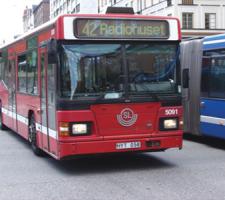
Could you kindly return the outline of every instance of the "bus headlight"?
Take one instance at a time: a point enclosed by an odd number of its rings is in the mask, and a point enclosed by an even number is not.
[[[90,134],[90,124],[88,123],[76,123],[72,124],[71,130],[73,135],[85,135]]]
[[[160,127],[159,127],[161,131],[170,130],[177,130],[178,128],[178,118],[161,118],[160,121]]]
[[[177,120],[175,119],[167,119],[165,120],[164,121],[164,129],[173,129],[177,128]]]

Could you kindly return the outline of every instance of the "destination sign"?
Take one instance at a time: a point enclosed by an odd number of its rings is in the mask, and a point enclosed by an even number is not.
[[[169,26],[167,21],[159,20],[142,20],[130,19],[132,20],[126,19],[75,19],[74,22],[74,33],[77,38],[85,38],[108,39],[136,39],[141,38],[139,39],[164,38],[169,38]]]

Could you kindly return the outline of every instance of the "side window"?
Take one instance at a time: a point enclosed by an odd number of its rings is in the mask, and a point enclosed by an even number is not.
[[[18,91],[24,93],[26,93],[27,89],[26,91],[26,76],[27,66],[26,55],[22,55],[18,57]]]
[[[225,98],[225,50],[219,50],[215,51],[212,51],[204,52],[203,60],[202,65],[202,69],[201,88],[201,94],[203,97],[218,98]]]
[[[27,93],[32,94],[37,94],[38,77],[37,76],[38,71],[36,70],[38,69],[37,64],[37,51],[35,50],[32,51],[27,54]]]
[[[41,96],[42,98],[46,98],[45,87],[45,54],[42,54],[41,57],[41,88],[42,86],[41,91]]]
[[[38,88],[37,90],[38,84],[38,75],[37,56],[37,51],[35,50],[33,50],[28,52],[25,54],[18,56],[18,91],[24,93],[25,93],[36,95],[38,92]]]
[[[9,89],[11,87],[10,83],[12,76],[12,70],[11,72],[12,68],[12,65],[10,60],[7,61],[7,62],[5,74],[5,83]]]
[[[0,80],[4,79],[3,78],[3,71],[4,63],[2,62],[0,62]]]
[[[202,65],[201,80],[201,96],[204,97],[208,97],[209,93],[209,85],[210,69],[210,65],[211,67],[210,60],[211,60],[210,57],[203,56]]]
[[[212,57],[211,62],[210,87],[210,91],[209,95],[210,97],[221,98],[225,98],[225,66],[224,62],[225,58],[225,54],[222,58],[222,56],[214,57]]]

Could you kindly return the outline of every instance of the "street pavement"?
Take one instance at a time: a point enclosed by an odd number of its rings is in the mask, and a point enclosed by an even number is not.
[[[74,160],[59,162],[48,156],[44,157],[38,157],[34,155],[26,141],[11,131],[0,131],[0,200],[221,200],[225,199],[225,142],[217,140],[212,140],[213,145],[211,145],[211,139],[193,138],[184,141],[184,147],[182,150],[172,149],[165,152],[149,153],[140,153],[121,155],[122,154],[112,155],[96,156],[81,158]]]

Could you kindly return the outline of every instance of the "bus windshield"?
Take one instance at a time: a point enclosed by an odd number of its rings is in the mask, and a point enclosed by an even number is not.
[[[96,97],[107,94],[118,94],[113,96],[119,99],[125,91],[130,95],[144,95],[148,93],[173,93],[177,91],[176,69],[177,51],[177,44],[161,43],[122,43],[120,44],[110,43],[108,44],[63,44],[62,46],[60,76],[60,94],[61,98],[72,99],[83,97]]]

